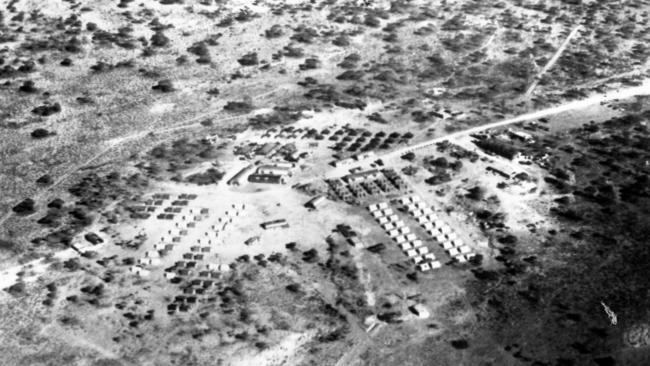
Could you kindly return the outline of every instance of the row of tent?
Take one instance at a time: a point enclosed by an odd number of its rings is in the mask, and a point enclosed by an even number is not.
[[[442,266],[433,253],[430,253],[428,249],[424,244],[410,229],[393,211],[386,202],[377,204],[373,204],[367,207],[371,213],[389,235],[399,246],[402,250],[417,267],[419,270],[424,272],[433,269],[437,269]]]
[[[457,260],[458,262],[463,263],[475,255],[469,246],[465,245],[452,228],[437,217],[429,207],[427,207],[419,196],[403,197],[400,202],[404,205],[409,214],[416,219],[421,226],[440,244],[449,256]]]

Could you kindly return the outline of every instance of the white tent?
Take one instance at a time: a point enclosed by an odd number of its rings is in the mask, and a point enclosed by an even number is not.
[[[394,225],[392,223],[386,222],[388,223],[385,223],[381,226],[385,229],[384,230],[389,232],[394,229],[395,229]]]
[[[470,253],[471,251],[471,250],[468,246],[464,245],[466,246],[461,246],[459,249],[460,253],[465,254]]]
[[[396,228],[400,228],[405,226],[405,225],[404,221],[400,220],[393,222],[393,224]]]
[[[434,261],[436,258],[434,254],[432,253],[428,253],[423,256],[424,260],[430,261]]]
[[[418,254],[423,255],[428,253],[429,251],[430,250],[426,247],[420,247],[416,249],[418,253]]]
[[[388,219],[389,218],[383,217],[379,217],[378,220],[379,224],[384,224],[389,222]]]
[[[430,222],[426,222],[422,224],[422,226],[425,230],[429,231],[433,229],[433,224]]]
[[[454,248],[453,244],[447,241],[445,241],[441,243],[442,247],[446,250],[448,250]]]
[[[385,216],[388,216],[393,215],[394,211],[390,208],[387,208],[383,210],[382,211]]]
[[[406,238],[409,241],[413,241],[417,239],[417,236],[414,234],[408,234],[407,233]]]
[[[416,220],[419,224],[424,224],[429,222],[430,221],[426,218],[421,216],[422,217],[417,217]]]
[[[416,207],[414,204],[410,204],[406,206],[406,207],[409,212],[413,212],[418,209]]]
[[[400,244],[400,248],[404,251],[411,249],[412,249],[412,247],[411,243],[407,242],[405,242]]]
[[[388,208],[388,203],[384,202],[382,202],[378,204],[378,208],[380,209],[384,209]]]
[[[399,217],[396,215],[394,214],[388,217],[388,219],[389,221],[394,222],[399,220]]]
[[[399,229],[400,233],[405,234],[407,234],[411,232],[410,228],[408,227],[402,227]]]
[[[446,239],[443,234],[442,236],[441,234],[439,235],[437,235],[436,238],[435,238],[438,243],[442,243],[446,242]]]
[[[456,259],[459,263],[463,263],[467,262],[467,260],[465,256],[463,255],[457,255],[459,256],[455,257]]]
[[[406,240],[407,240],[405,236],[401,235],[393,238],[398,244],[400,244],[406,242]]]
[[[415,195],[414,195],[412,196],[411,196],[410,200],[413,202],[417,202],[421,201],[421,198],[419,196]]]
[[[416,264],[417,264],[423,261],[424,260],[422,256],[418,256],[411,258],[415,265]]]
[[[372,213],[373,217],[378,218],[384,216],[383,212],[382,212],[378,210],[373,212]]]
[[[415,247],[413,248],[418,247],[423,245],[423,242],[420,240],[414,240],[413,242],[412,240],[412,246]]]
[[[398,236],[399,234],[400,236],[400,232],[397,230],[393,229],[388,232],[389,236],[394,237]]]
[[[427,263],[422,263],[418,265],[418,269],[423,272],[425,272],[431,270],[431,268],[429,264]]]
[[[379,209],[379,205],[377,204],[372,204],[368,206],[368,210],[371,212],[373,212]]]
[[[455,248],[451,248],[447,250],[448,254],[452,257],[456,256],[460,254],[458,250]]]
[[[455,232],[451,232],[446,235],[446,236],[448,239],[452,241],[458,238],[458,236]]]
[[[452,241],[452,244],[457,247],[463,246],[463,241],[459,239],[456,239]]]
[[[439,261],[434,261],[430,263],[430,267],[433,269],[436,269],[441,268],[442,265],[441,264]]]
[[[416,250],[412,249],[411,249],[407,251],[406,250],[406,255],[409,257],[413,257],[418,256],[418,254]]]

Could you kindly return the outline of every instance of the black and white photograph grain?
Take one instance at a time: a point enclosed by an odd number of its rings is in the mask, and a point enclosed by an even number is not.
[[[650,0],[0,0],[0,366],[650,366]]]

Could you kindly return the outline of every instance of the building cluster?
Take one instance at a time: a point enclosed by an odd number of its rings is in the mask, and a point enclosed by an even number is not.
[[[131,218],[140,219],[148,219],[154,213],[162,211],[155,217],[160,220],[174,220],[177,214],[182,212],[184,206],[188,206],[189,202],[197,198],[197,194],[181,194],[167,206],[160,210],[165,204],[166,201],[171,199],[171,195],[166,193],[157,193],[150,198],[145,200],[140,204],[131,206],[128,208],[131,213]]]
[[[255,183],[285,184],[288,177],[292,176],[293,163],[283,162],[269,162],[271,163],[261,165],[251,164],[243,168],[226,183],[229,185],[242,185],[244,181]]]
[[[276,141],[261,144],[253,142],[243,145],[237,146],[234,151],[235,154],[241,156],[246,159],[266,158],[273,159],[277,161],[283,161],[297,163],[306,158],[310,154],[307,152],[302,152],[298,151],[294,143],[287,143],[283,144]]]
[[[368,209],[372,215],[392,239],[417,267],[422,272],[440,268],[442,264],[436,258],[434,254],[430,252],[428,247],[411,230],[388,205],[387,201],[375,204],[368,205]]]
[[[327,182],[336,195],[342,200],[350,203],[359,200],[371,197],[375,197],[398,192],[403,192],[408,190],[408,185],[400,175],[392,169],[386,169],[380,170],[374,169],[360,172],[354,172],[339,179],[330,179]]]
[[[216,284],[215,279],[219,278],[222,273],[231,270],[228,264],[214,263],[210,260],[210,255],[218,240],[237,218],[242,216],[246,206],[242,204],[235,204],[216,219],[211,218],[209,209],[192,207],[189,203],[198,197],[192,194],[183,194],[171,202],[171,207],[175,210],[172,218],[174,226],[150,249],[145,251],[142,257],[137,259],[136,263],[129,268],[130,272],[141,277],[145,277],[151,275],[151,268],[162,265],[165,258],[177,249],[179,245],[185,241],[191,232],[197,229],[197,224],[209,220],[214,220],[203,225],[208,229],[189,247],[185,253],[180,253],[180,258],[171,267],[165,268],[163,273],[164,277],[173,283],[181,285],[183,294],[175,298],[173,302],[168,305],[168,313],[172,314],[178,311],[188,311],[192,305],[201,302],[217,301],[204,296],[207,290]],[[153,200],[167,200],[171,199],[170,195],[154,195]]]
[[[289,126],[279,129],[274,127],[267,130],[265,132],[262,136],[262,138],[289,139],[307,139],[322,140],[331,133],[330,129],[325,128],[320,131],[314,128],[297,128],[293,126]]]
[[[209,302],[215,300],[205,296],[207,290],[215,285],[214,280],[220,277],[222,273],[230,271],[230,266],[226,264],[214,263],[206,259],[226,229],[231,226],[236,219],[242,216],[246,208],[244,204],[239,205],[233,204],[231,208],[222,215],[214,220],[209,230],[204,232],[204,236],[197,239],[195,244],[189,247],[189,251],[182,254],[182,260],[177,261],[174,265],[165,270],[165,277],[176,283],[183,285],[183,295],[175,298],[174,302],[168,305],[168,313],[172,314],[176,311],[187,311],[192,304],[199,302]]]
[[[420,225],[447,253],[451,257],[462,264],[475,255],[472,251],[458,236],[453,229],[436,216],[434,212],[425,204],[419,196],[414,195],[410,197],[402,197],[401,202],[405,207],[407,211]]]
[[[286,184],[286,178],[292,176],[293,163],[273,162],[272,163],[261,165],[257,167],[256,172],[248,176],[248,181],[254,183],[261,183]]]

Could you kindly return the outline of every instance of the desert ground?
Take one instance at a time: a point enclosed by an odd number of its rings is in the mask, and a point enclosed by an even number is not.
[[[472,365],[597,366],[650,364],[650,246],[650,70],[650,2],[633,0],[611,1],[340,0],[119,0],[0,0],[0,333],[0,365],[138,366],[143,365]]]

